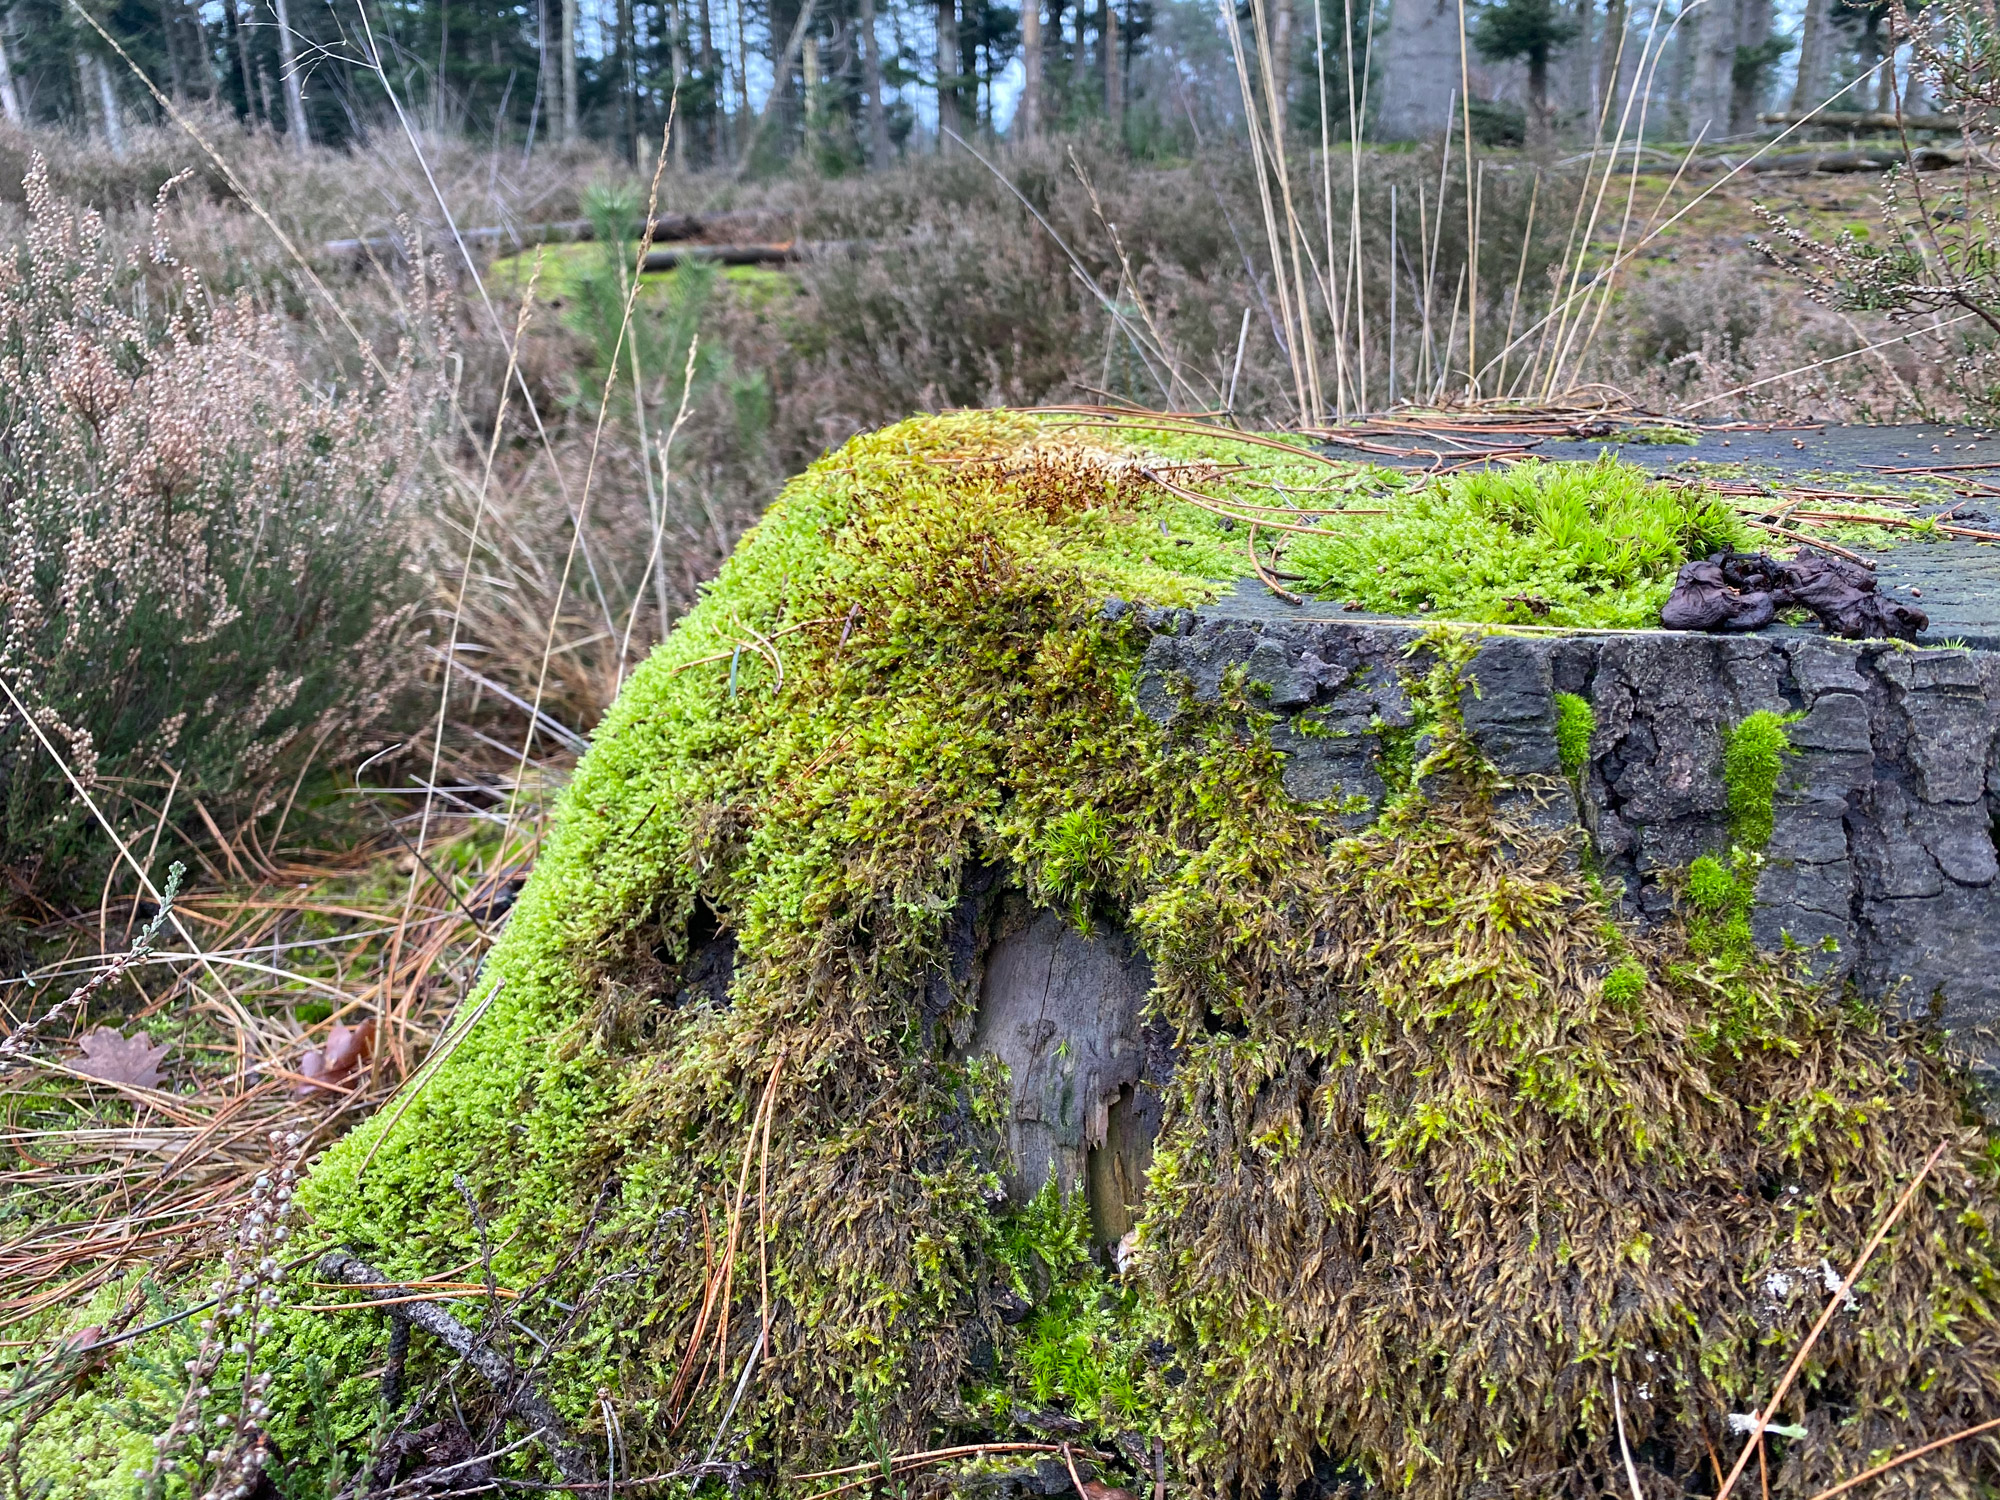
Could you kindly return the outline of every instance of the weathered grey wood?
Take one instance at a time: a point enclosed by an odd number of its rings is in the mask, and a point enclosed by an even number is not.
[[[1012,1169],[1006,1174],[1009,1197],[1018,1204],[1027,1201],[1053,1177],[1066,1196],[1085,1181],[1090,1151],[1105,1146],[1114,1104],[1138,1086],[1146,1063],[1143,1006],[1151,985],[1151,967],[1123,936],[1081,932],[1055,913],[1045,912],[996,940],[987,952],[970,1053],[999,1059],[1010,1069],[1011,1116],[1007,1130]],[[1125,1143],[1127,1177],[1135,1146]]]

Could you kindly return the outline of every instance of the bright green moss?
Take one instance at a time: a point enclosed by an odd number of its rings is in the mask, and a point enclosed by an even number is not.
[[[1737,881],[1728,868],[1717,857],[1704,855],[1695,860],[1689,868],[1686,885],[1687,898],[1697,910],[1712,915],[1726,912],[1737,902],[1739,894]]]
[[[1602,989],[1606,999],[1618,1004],[1626,1004],[1636,999],[1643,993],[1647,980],[1646,970],[1634,961],[1626,960],[1610,971],[1604,978]]]
[[[1591,739],[1596,727],[1594,713],[1588,701],[1577,694],[1560,692],[1555,695],[1556,717],[1556,737],[1560,761],[1565,775],[1574,779],[1589,761]]]
[[[1759,710],[1724,732],[1723,775],[1728,805],[1731,848],[1726,858],[1707,854],[1690,864],[1683,891],[1689,910],[1688,939],[1693,950],[1729,972],[1748,963],[1755,945],[1750,920],[1763,861],[1762,851],[1773,833],[1776,796],[1789,743],[1785,727],[1797,718]]]
[[[1470,472],[1390,490],[1367,501],[1386,513],[1339,519],[1324,536],[1298,537],[1287,555],[1288,564],[1321,597],[1357,600],[1369,609],[1459,620],[1617,627],[1654,625],[1680,565],[1690,558],[1744,545],[1748,533],[1727,503],[1694,488],[1652,482],[1642,471],[1607,458],[1592,465],[1524,463],[1503,472]]]
[[[1754,712],[1725,734],[1723,766],[1733,841],[1744,848],[1760,852],[1772,834],[1775,797],[1786,751],[1790,748],[1785,726],[1798,716],[1783,716],[1769,710]]]

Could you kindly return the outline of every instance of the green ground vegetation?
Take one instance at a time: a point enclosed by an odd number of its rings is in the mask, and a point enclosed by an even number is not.
[[[920,419],[853,440],[793,481],[688,618],[635,675],[576,772],[537,867],[471,1001],[482,1018],[420,1088],[335,1146],[305,1184],[301,1253],[340,1244],[399,1279],[490,1264],[512,1302],[456,1304],[535,1375],[588,1450],[623,1438],[622,1473],[648,1473],[717,1452],[788,1474],[1011,1430],[1015,1407],[1067,1406],[1094,1443],[1156,1438],[1200,1492],[1258,1493],[1330,1465],[1423,1500],[1531,1482],[1539,1493],[1606,1493],[1622,1484],[1609,1381],[1623,1380],[1625,1435],[1661,1484],[1702,1482],[1726,1418],[1763,1400],[1820,1308],[1819,1262],[1844,1263],[1939,1139],[1952,1149],[1861,1286],[1862,1315],[1830,1325],[1786,1410],[1811,1436],[1772,1444],[1775,1487],[1804,1494],[2000,1403],[1996,1171],[1953,1071],[1922,1037],[1831,1001],[1781,959],[1704,953],[1683,927],[1622,934],[1561,834],[1510,824],[1457,712],[1474,632],[1433,630],[1407,664],[1417,723],[1381,819],[1360,833],[1284,794],[1268,709],[1239,676],[1160,723],[1136,707],[1145,611],[1106,618],[1106,596],[1170,607],[1214,598],[1240,573],[1244,531],[1149,479],[1271,475],[1269,451],[990,412]],[[998,870],[1034,903],[1126,929],[1154,964],[1152,1008],[1180,1049],[1131,1263],[1117,1274],[1091,1251],[1077,1204],[1004,1208],[994,1078],[964,1055],[975,997],[935,960],[973,872]],[[1425,488],[1412,511],[1547,556],[1613,558],[1621,609],[1706,525],[1605,467],[1602,502],[1536,472]],[[321,1313],[298,1281],[266,1344],[291,1494],[323,1495],[382,1431],[386,1328],[375,1313]],[[164,1397],[119,1363],[22,1443],[24,1471],[55,1493],[118,1493]],[[1910,1469],[1930,1495],[1973,1496],[1979,1450],[1962,1444]],[[403,1392],[452,1379],[453,1361],[420,1336]],[[726,994],[695,983],[718,937],[735,945]],[[452,1399],[490,1417],[476,1381],[457,1379]],[[168,1343],[129,1356],[171,1369]]]

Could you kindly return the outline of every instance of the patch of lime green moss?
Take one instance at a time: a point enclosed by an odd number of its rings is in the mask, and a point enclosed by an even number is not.
[[[1800,717],[1761,709],[1725,731],[1723,738],[1723,773],[1729,817],[1730,847],[1726,854],[1697,857],[1687,871],[1683,892],[1688,911],[1688,939],[1693,950],[1729,972],[1747,963],[1755,945],[1750,922],[1765,848],[1773,832],[1776,796],[1790,746],[1785,727]]]
[[[1168,1330],[1138,1288],[1105,1271],[1094,1254],[1088,1203],[1077,1193],[1065,1202],[1052,1181],[1027,1205],[1003,1220],[995,1253],[1008,1289],[1032,1309],[1004,1355],[1006,1380],[984,1396],[1004,1416],[1024,1395],[1042,1407],[1064,1410],[1108,1433],[1136,1431],[1149,1436],[1164,1432],[1158,1405],[1146,1397],[1149,1381],[1146,1346]]]
[[[1622,430],[1618,433],[1619,440],[1625,443],[1663,445],[1697,446],[1700,441],[1699,430],[1692,427],[1669,423],[1644,425]]]
[[[1560,763],[1566,776],[1574,779],[1589,761],[1591,740],[1596,728],[1594,712],[1588,700],[1576,694],[1560,692],[1555,694],[1556,720],[1556,738]]]
[[[1635,1000],[1643,993],[1647,980],[1647,973],[1644,967],[1632,960],[1628,959],[1615,966],[1604,978],[1602,991],[1606,999],[1616,1004],[1625,1004]]]
[[[580,281],[603,265],[605,248],[596,242],[553,242],[494,259],[488,271],[489,284],[517,295],[523,293],[540,260],[537,300],[544,304],[560,302],[576,294]],[[785,271],[762,266],[721,266],[721,280],[758,309],[779,297],[797,294],[797,281]],[[677,268],[642,274],[641,307],[667,298],[682,272]]]
[[[1691,487],[1652,482],[1642,471],[1607,458],[1593,464],[1524,463],[1503,472],[1470,472],[1384,491],[1369,501],[1382,515],[1342,517],[1318,534],[1294,538],[1284,560],[1319,597],[1356,601],[1369,610],[1484,622],[1617,627],[1655,625],[1675,575],[1685,560],[1744,545],[1749,533],[1726,502]]]
[[[1763,710],[1751,714],[1727,731],[1724,738],[1723,775],[1729,811],[1732,842],[1747,849],[1761,851],[1772,834],[1776,794],[1786,753],[1791,749],[1785,726],[1800,717]]]

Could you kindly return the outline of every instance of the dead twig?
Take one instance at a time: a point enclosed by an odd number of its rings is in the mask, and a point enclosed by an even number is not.
[[[550,1457],[564,1478],[572,1482],[594,1482],[596,1469],[586,1450],[570,1437],[565,1423],[550,1401],[502,1354],[431,1299],[379,1299],[356,1305],[390,1308],[389,1316],[426,1331],[454,1352],[485,1381],[510,1412],[539,1429]],[[346,1250],[334,1250],[321,1257],[316,1268],[320,1277],[353,1286],[380,1284],[389,1279]]]

